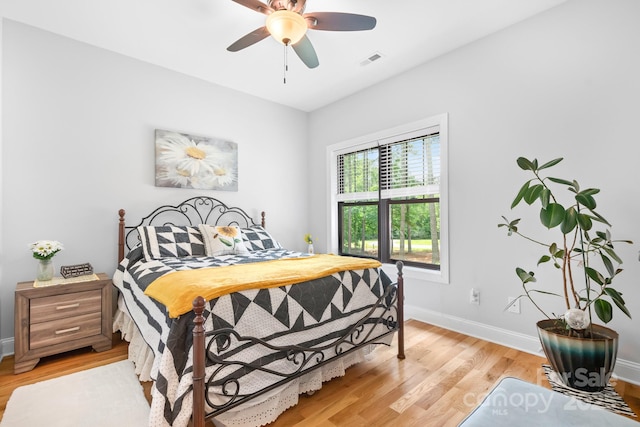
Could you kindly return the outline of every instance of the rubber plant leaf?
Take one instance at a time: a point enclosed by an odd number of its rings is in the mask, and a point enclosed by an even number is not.
[[[589,209],[592,210],[596,208],[596,202],[594,198],[594,197],[589,194],[585,194],[584,192],[579,192],[581,193],[576,194],[575,198],[577,202]]]
[[[519,268],[516,268],[516,272],[523,284],[525,284],[529,282],[536,282],[536,279],[531,273],[527,272],[521,268],[517,267]]]
[[[591,229],[593,225],[591,218],[591,217],[585,214],[579,213],[577,216],[578,223],[583,230],[587,231]]]
[[[551,257],[547,255],[543,255],[538,261],[537,265],[539,265],[545,262],[548,262],[551,258]]]
[[[527,191],[524,196],[524,199],[526,203],[530,205],[534,203],[536,199],[537,200],[541,193],[544,188],[541,184],[536,184],[538,185],[531,186]]]
[[[581,191],[582,194],[590,195],[594,195],[600,192],[600,189],[590,188]]]
[[[551,192],[548,188],[543,189],[543,190],[540,195],[540,200],[543,208],[547,207],[551,200]]]
[[[565,212],[565,216],[561,225],[561,230],[563,234],[567,234],[574,230],[578,224],[577,217],[577,212],[573,206],[570,206]]]
[[[538,170],[540,170],[548,168],[553,166],[557,164],[563,160],[563,158],[558,158],[553,160],[552,160],[540,166],[539,166]]]
[[[594,302],[594,308],[597,315],[599,319],[605,323],[608,323],[612,318],[612,307],[609,302],[602,299],[599,299]]]
[[[533,171],[535,170],[534,163],[523,157],[519,157],[517,160],[517,163],[520,168],[524,170],[529,170]]]
[[[561,295],[556,293],[540,290],[531,290],[530,293],[537,293],[542,294],[555,296],[560,297]]]
[[[594,269],[590,267],[585,267],[585,271],[590,278],[600,285],[604,285],[605,280],[603,276],[598,272]]]
[[[566,180],[558,178],[550,177],[547,178],[553,182],[566,185],[569,186],[573,186],[573,182],[571,181]]]
[[[624,299],[622,298],[621,294],[614,289],[612,288],[605,288],[605,292],[609,295],[619,309],[626,315],[631,319],[631,315],[627,308],[626,308]]]
[[[599,214],[595,212],[592,211],[593,216],[594,215],[593,219],[600,222],[610,226],[612,225],[603,217]]]
[[[610,276],[614,276],[615,274],[615,269],[612,262],[610,258],[608,257],[603,253],[600,253],[602,261],[606,268]]]
[[[565,210],[563,206],[557,203],[550,203],[546,208],[542,208],[540,212],[540,219],[543,225],[550,229],[555,227],[561,224],[564,219],[565,215]]]
[[[516,206],[517,206],[524,196],[528,190],[529,188],[530,181],[527,181],[521,188],[518,193],[516,197],[512,203],[511,208],[512,209]]]
[[[621,264],[623,263],[621,259],[619,257],[614,251],[614,250],[610,248],[605,246],[603,249],[605,252],[619,264]]]

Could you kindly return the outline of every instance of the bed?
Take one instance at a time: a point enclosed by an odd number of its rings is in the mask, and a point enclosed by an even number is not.
[[[230,207],[211,197],[192,197],[176,205],[159,206],[134,225],[126,225],[124,209],[119,210],[118,253],[119,264],[112,280],[119,291],[114,327],[129,343],[129,358],[134,361],[140,379],[153,381],[150,426],[204,426],[208,420],[215,420],[216,425],[254,427],[270,423],[288,408],[296,404],[300,394],[312,394],[321,388],[323,382],[342,375],[349,366],[366,360],[377,345],[390,345],[397,331],[398,358],[404,359],[402,265],[398,263],[398,279],[392,283],[377,261],[325,254],[311,254],[285,249],[266,229],[264,211],[258,224],[242,208]]]

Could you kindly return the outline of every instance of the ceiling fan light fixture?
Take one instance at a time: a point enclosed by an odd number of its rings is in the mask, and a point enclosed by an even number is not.
[[[287,10],[278,10],[268,15],[266,22],[266,26],[271,36],[284,45],[293,45],[300,41],[304,36],[307,30],[307,23],[303,17],[298,13]]]

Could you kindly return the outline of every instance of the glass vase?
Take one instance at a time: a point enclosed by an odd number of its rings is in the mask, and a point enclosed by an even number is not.
[[[38,260],[37,275],[37,281],[48,281],[52,279],[54,275],[54,266],[53,259],[48,259],[44,260]]]

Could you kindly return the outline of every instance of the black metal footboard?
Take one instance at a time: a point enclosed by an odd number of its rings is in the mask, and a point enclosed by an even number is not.
[[[206,332],[204,328],[204,318],[205,300],[201,297],[196,298],[192,304],[195,315],[193,334],[193,427],[204,427],[206,421],[218,415],[249,401],[367,345],[378,343],[388,335],[398,332],[398,358],[404,359],[403,308],[404,293],[403,289],[402,262],[397,262],[398,274],[397,282],[388,286],[377,302],[367,309],[360,318],[343,333],[319,345],[302,346],[298,345],[278,346],[258,338],[242,336],[232,329],[227,328]],[[243,345],[262,346],[280,358],[289,362],[286,369],[274,370],[257,363],[247,363],[225,356],[225,351]],[[265,373],[277,379],[272,384],[249,394],[241,390],[240,376],[257,371]],[[214,371],[205,379],[205,366],[215,366]],[[216,387],[216,403],[210,398],[209,389]]]

